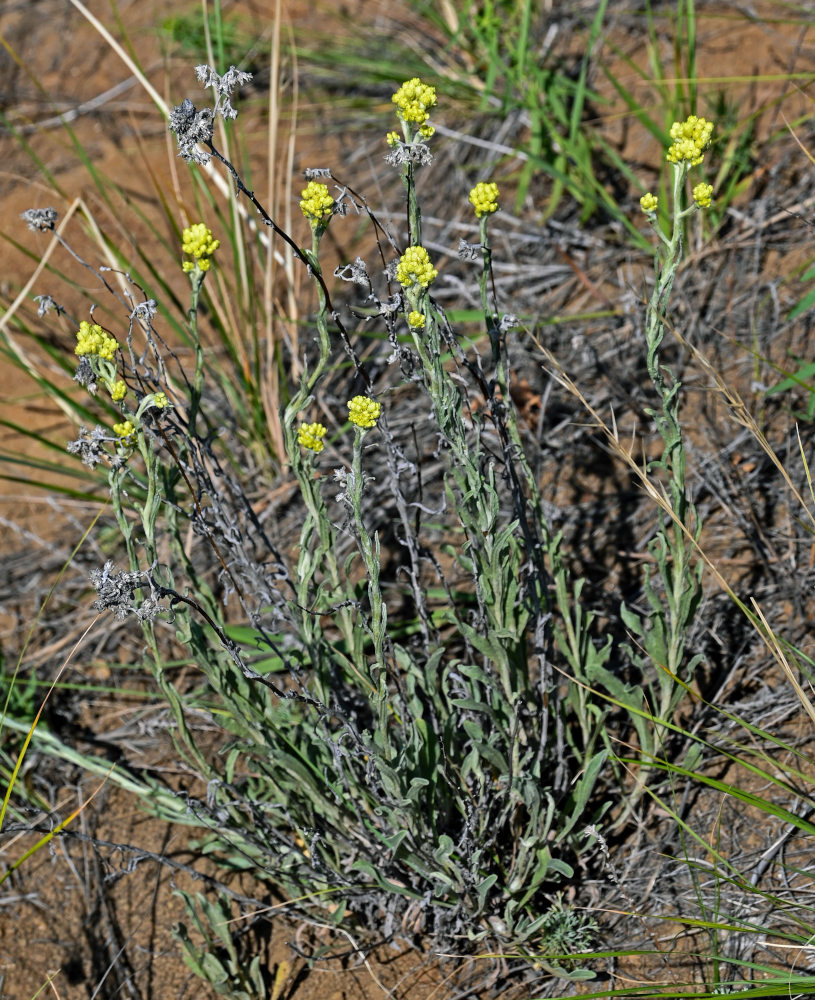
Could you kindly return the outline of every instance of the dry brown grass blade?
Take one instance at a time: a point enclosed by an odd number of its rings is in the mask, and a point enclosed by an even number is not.
[[[802,142],[785,116],[782,111],[781,117],[792,137],[802,152],[813,165],[815,165],[815,158],[807,149]]]
[[[88,21],[125,64],[148,94],[165,119],[169,119],[169,105],[152,85],[138,66],[98,18],[89,11],[80,0],[69,0],[75,9]],[[233,200],[228,180],[210,163],[201,168],[209,177],[224,197],[231,203],[237,204],[237,211],[246,224],[254,231],[257,227],[253,216],[243,204]],[[258,236],[262,243],[273,252],[281,264],[285,261],[280,251],[274,248],[269,234],[260,229]]]
[[[278,373],[279,343],[278,321],[274,311],[274,292],[277,268],[283,268],[288,295],[288,322],[292,337],[296,339],[297,296],[293,257],[290,251],[281,251],[271,242],[269,233],[259,230],[254,217],[234,194],[230,180],[209,163],[203,169],[229,203],[232,219],[232,229],[236,236],[233,245],[237,258],[237,275],[243,302],[249,301],[251,283],[245,241],[236,235],[246,230],[259,237],[267,252],[263,285],[264,302],[265,352],[260,366],[261,380],[259,391],[274,452],[279,455],[284,454],[283,436],[280,424],[280,390]],[[282,89],[280,28],[283,21],[281,0],[276,0],[270,35],[271,77],[269,93],[268,160],[269,165],[268,202],[275,212],[285,212],[285,227],[290,230],[291,170],[294,153],[294,124],[287,145],[287,169],[282,172],[286,180],[281,186],[281,172],[275,169],[279,146],[279,129]],[[213,300],[223,328],[233,332],[233,345],[245,378],[249,379],[254,366],[253,355],[257,338],[256,331],[247,329],[232,298],[216,275],[220,293]],[[125,49],[98,18],[79,0],[71,0],[72,5],[87,20],[122,61],[148,94],[166,120],[169,114],[169,102],[161,97]],[[191,224],[185,213],[172,143],[167,139],[176,202],[181,209],[185,224]],[[208,0],[200,0],[209,62],[214,65],[214,53],[209,29]],[[219,143],[229,160],[229,138],[222,119],[218,119]]]
[[[262,312],[266,337],[258,369],[261,374],[258,389],[274,453],[282,456],[285,451],[280,415],[280,394],[274,294],[276,267],[282,263],[289,295],[290,317],[297,316],[297,299],[293,292],[296,286],[291,247],[287,247],[281,252],[268,253],[264,263]],[[290,213],[291,193],[291,161],[293,157],[294,123],[290,135],[288,168],[282,174],[287,179],[281,185],[281,172],[277,170],[283,85],[281,70],[281,27],[283,16],[281,0],[276,0],[270,39],[270,75],[268,105],[267,148],[268,180],[266,202],[275,218],[279,217],[282,210]],[[222,325],[236,334],[233,344],[246,379],[251,380],[256,361],[254,356],[258,339],[256,331],[246,329],[246,324],[242,323],[223,284],[219,281],[220,294],[214,306],[222,313]],[[243,302],[247,303],[252,295],[245,241],[237,237],[234,241],[237,259],[237,273]],[[211,65],[216,64],[209,27],[208,0],[201,0],[208,56]],[[232,230],[235,234],[241,233],[246,217],[239,212],[239,198],[231,198]],[[231,160],[229,136],[222,119],[218,119],[220,146]],[[285,231],[291,231],[291,219],[289,214],[284,221]],[[293,40],[290,47],[294,54]]]
[[[815,707],[802,687],[797,678],[793,669],[790,664],[764,615],[755,599],[751,598],[751,604],[766,630],[767,636],[766,642],[776,661],[782,669],[811,720],[815,724]]]
[[[268,109],[267,152],[268,173],[267,202],[278,216],[283,215],[285,230],[291,233],[292,177],[297,116],[298,80],[295,44],[290,36],[289,47],[293,59],[292,74],[292,121],[285,147],[286,151],[286,166],[281,172],[276,169],[279,158],[282,81],[280,28],[282,21],[282,0],[275,0],[274,30],[270,43],[270,79]],[[275,453],[281,456],[285,454],[284,439],[280,416],[281,409],[278,360],[280,351],[278,329],[282,322],[275,308],[275,288],[277,284],[278,256],[268,253],[265,263],[263,281],[265,329],[265,349],[262,368],[260,391],[261,399]],[[283,251],[284,286],[287,291],[286,315],[292,330],[296,331],[299,297],[297,293],[299,271],[295,273],[293,252],[287,244]],[[289,353],[293,359],[299,357],[299,350],[295,349]],[[281,183],[280,176],[286,179]]]
[[[674,334],[682,345],[690,353],[707,375],[711,378],[735,421],[750,432],[780,474],[789,490],[807,516],[815,533],[815,516],[806,503],[803,497],[791,479],[781,460],[771,446],[736,389],[727,385],[725,381],[704,356],[675,329]]]

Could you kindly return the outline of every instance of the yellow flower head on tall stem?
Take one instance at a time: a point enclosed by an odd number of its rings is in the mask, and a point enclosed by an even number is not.
[[[327,185],[311,180],[301,194],[300,207],[304,216],[313,228],[325,225],[332,215],[335,207],[335,200],[330,194]]]
[[[396,106],[399,117],[406,123],[422,126],[426,123],[429,117],[429,110],[436,105],[436,93],[435,88],[425,84],[417,77],[403,83],[398,90],[392,97],[392,101]]]
[[[81,321],[76,337],[75,354],[79,357],[84,355],[97,356],[107,361],[113,361],[114,355],[118,347],[117,341],[103,330],[98,324],[91,324],[87,321]]]
[[[688,163],[692,166],[700,164],[704,157],[704,152],[710,144],[714,123],[703,118],[691,115],[683,122],[674,122],[670,130],[670,137],[673,141],[668,150],[667,157],[668,161],[676,164]]]
[[[220,245],[220,241],[213,238],[212,231],[203,223],[198,223],[184,229],[182,235],[182,249],[185,254],[193,257],[194,261],[185,261],[182,265],[183,270],[186,274],[196,270],[204,272],[209,269],[212,257]]]
[[[498,185],[493,182],[480,182],[469,192],[469,200],[473,207],[476,215],[479,219],[488,214],[494,213],[498,208],[498,200],[499,192]]]
[[[380,416],[381,412],[381,404],[366,396],[358,395],[348,402],[349,419],[354,424],[363,429],[373,428]]]
[[[437,269],[433,266],[426,248],[419,246],[414,246],[407,249],[400,259],[396,272],[397,279],[404,289],[408,290],[417,286],[426,289],[438,275]]]

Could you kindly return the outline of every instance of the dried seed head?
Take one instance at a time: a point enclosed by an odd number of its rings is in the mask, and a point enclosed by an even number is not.
[[[218,74],[213,68],[206,64],[196,66],[196,74],[200,82],[206,87],[213,87],[216,92],[216,102],[213,112],[214,116],[220,114],[223,118],[233,119],[237,117],[238,112],[232,105],[230,99],[234,90],[250,82],[253,74],[239,70],[233,65],[222,75]]]
[[[182,104],[172,109],[169,116],[169,129],[176,134],[178,144],[179,154],[185,161],[205,166],[210,160],[212,154],[198,149],[198,143],[210,143],[213,135],[214,112],[207,108],[198,111],[191,100],[185,99]]]
[[[26,222],[29,229],[33,231],[52,231],[58,218],[58,213],[56,209],[50,207],[42,209],[28,209],[21,214],[21,218]]]
[[[110,459],[103,446],[109,438],[108,433],[98,424],[90,433],[85,427],[80,427],[79,438],[67,445],[67,451],[72,454],[78,454],[83,464],[93,469],[99,464]]]

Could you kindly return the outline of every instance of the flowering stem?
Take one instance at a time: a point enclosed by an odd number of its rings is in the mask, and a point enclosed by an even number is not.
[[[370,632],[374,646],[374,667],[371,673],[371,680],[379,688],[380,731],[386,733],[388,728],[385,712],[387,701],[387,675],[385,645],[387,637],[387,608],[383,599],[379,581],[380,563],[380,547],[376,532],[372,541],[362,518],[362,495],[365,481],[362,466],[362,447],[365,431],[357,425],[355,431],[351,474],[348,478],[348,492],[351,503],[358,542],[367,574],[367,590],[370,607]]]
[[[680,381],[672,376],[669,385],[664,375],[672,375],[661,363],[659,352],[666,331],[665,310],[682,256],[683,213],[680,208],[682,187],[687,168],[681,165],[674,167],[673,218],[672,232],[661,253],[658,247],[655,256],[655,287],[647,310],[645,331],[647,351],[646,362],[649,375],[662,401],[662,412],[648,411],[654,418],[665,445],[664,457],[656,464],[669,473],[672,505],[681,523],[685,523],[688,504],[685,488],[685,453],[681,427],[678,418]]]
[[[402,179],[407,193],[407,215],[409,243],[412,247],[422,245],[422,228],[421,213],[416,190],[415,166],[413,162],[409,162],[404,165],[402,173]]]
[[[333,524],[326,508],[312,464],[304,459],[292,436],[288,445],[294,474],[297,479],[306,510],[306,515],[300,535],[298,560],[295,571],[295,585],[297,604],[300,610],[301,633],[308,645],[316,648],[323,639],[323,629],[318,612],[325,613],[325,603],[340,602],[345,593],[337,557],[337,541]],[[356,628],[351,607],[341,602],[339,607],[333,613],[347,652],[343,664],[347,671],[372,688],[370,680],[362,676],[356,666],[362,656],[359,630]],[[329,586],[314,584],[318,569],[325,573]],[[320,608],[313,608],[315,591],[320,594]],[[323,696],[330,696],[327,690]]]
[[[189,331],[193,342],[195,357],[195,363],[190,400],[188,420],[190,431],[194,432],[197,414],[203,389],[204,371],[203,372],[204,356],[198,326],[198,306],[205,273],[197,270],[192,273],[190,305],[188,312]]]
[[[495,660],[504,696],[514,705],[523,695],[526,684],[525,666],[526,658],[525,634],[527,615],[525,608],[499,599],[499,594],[506,582],[497,569],[498,552],[513,545],[511,534],[499,529],[493,463],[486,464],[480,447],[475,446],[463,419],[461,391],[444,366],[443,358],[447,348],[442,341],[439,325],[443,320],[431,306],[427,311],[427,323],[423,335],[414,331],[414,342],[422,364],[426,388],[444,444],[451,452],[450,470],[458,493],[456,506],[467,540],[467,555],[472,564],[480,618],[504,637],[504,642],[495,651]]]
[[[295,575],[295,585],[301,621],[301,633],[312,649],[319,649],[324,638],[319,618],[313,611],[316,573],[321,570],[326,574],[330,589],[321,595],[321,600],[341,602],[334,615],[346,649],[345,668],[369,686],[370,680],[361,676],[357,666],[362,655],[360,637],[351,608],[341,601],[344,590],[337,555],[335,529],[326,509],[313,464],[305,459],[298,445],[295,423],[297,416],[310,403],[312,391],[324,372],[330,359],[331,345],[328,323],[329,302],[318,259],[321,231],[312,228],[312,248],[308,253],[309,269],[316,282],[318,294],[318,307],[316,319],[319,341],[319,355],[313,371],[304,370],[298,388],[285,409],[282,423],[286,450],[306,508],[306,515],[300,535],[299,555]]]
[[[320,241],[320,234],[314,229],[312,235],[312,262],[310,266],[311,272],[315,278],[318,296],[318,309],[316,319],[320,349],[319,359],[317,365],[309,378],[304,378],[305,393],[310,393],[327,366],[331,350],[331,345],[328,324],[328,312],[331,305],[326,293],[318,258]]]
[[[237,170],[229,160],[225,158],[211,142],[207,141],[205,144],[213,156],[221,162],[230,173],[235,183],[237,191],[245,196],[252,204],[260,216],[264,224],[271,228],[273,232],[291,248],[297,258],[307,267],[319,286],[323,295],[327,312],[330,313],[341,335],[347,341],[347,333],[332,305],[329,290],[319,268],[314,268],[315,260],[309,252],[302,249],[284,230],[279,227],[257,199],[254,193],[245,186]]]
[[[492,255],[488,239],[487,230],[488,215],[484,214],[479,219],[479,235],[482,254],[482,267],[479,277],[479,288],[485,322],[490,339],[492,351],[492,360],[494,364],[500,364],[501,354],[501,339],[498,324],[497,312],[495,307],[496,297],[493,272],[491,267]],[[491,308],[489,300],[489,286],[492,282],[492,293],[493,307]]]
[[[685,218],[694,208],[682,210],[682,194],[689,167],[685,162],[673,165],[672,225],[670,235],[666,236],[658,229],[662,246],[658,246],[655,255],[655,286],[646,314],[646,362],[649,375],[661,401],[661,410],[647,410],[654,419],[664,444],[662,457],[651,464],[651,469],[661,469],[667,477],[670,503],[673,514],[669,523],[662,517],[652,548],[665,588],[667,607],[657,625],[654,618],[650,634],[652,648],[648,650],[659,671],[660,701],[656,713],[658,718],[668,718],[682,689],[676,682],[683,672],[684,649],[689,627],[701,595],[700,570],[693,567],[693,548],[700,529],[695,508],[687,493],[686,482],[686,456],[679,414],[681,382],[660,362],[660,350],[666,330],[665,311],[683,253],[682,237]],[[646,579],[646,596],[652,597],[650,582]]]
[[[505,335],[501,329],[487,228],[489,212],[479,214],[479,235],[482,253],[482,267],[478,278],[485,325],[491,342],[494,371],[493,378],[481,386],[487,400],[490,414],[502,444],[506,473],[512,488],[515,513],[528,557],[524,580],[526,602],[538,624],[547,620],[552,588],[560,598],[567,629],[573,627],[568,613],[572,603],[558,589],[558,575],[565,589],[565,574],[560,572],[559,537],[553,535],[544,513],[537,482],[527,460],[518,425],[517,412],[510,396],[510,368]],[[546,660],[544,635],[538,635],[536,645],[540,664],[542,684],[547,687],[551,685],[550,669]],[[578,648],[577,636],[571,634],[571,647]],[[546,564],[547,554],[552,567],[551,574]]]
[[[492,255],[487,232],[488,214],[479,217],[479,235],[482,251],[482,269],[479,275],[479,285],[485,324],[490,338],[495,369],[493,383],[500,393],[492,392],[489,399],[492,415],[503,444],[507,467],[513,482],[516,500],[517,516],[526,537],[537,580],[536,596],[542,610],[547,604],[546,591],[549,579],[542,557],[540,541],[533,528],[533,523],[543,532],[547,548],[554,541],[543,512],[538,485],[527,460],[518,425],[517,412],[510,394],[510,367],[506,346],[506,338],[500,325],[494,276],[491,265]],[[526,495],[516,472],[516,463],[520,466]],[[527,516],[530,504],[536,515],[532,520]],[[490,287],[492,302],[490,307]]]

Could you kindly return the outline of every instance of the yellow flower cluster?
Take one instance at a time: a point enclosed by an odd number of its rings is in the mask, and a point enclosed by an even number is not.
[[[673,141],[668,150],[667,157],[668,161],[674,163],[689,163],[694,166],[702,162],[704,152],[710,144],[713,127],[713,123],[703,118],[691,115],[683,122],[674,122],[670,130],[670,137]]]
[[[170,406],[168,398],[165,393],[160,391],[152,394],[151,406],[160,409]]]
[[[111,362],[118,347],[117,341],[103,330],[97,323],[92,325],[86,321],[81,321],[79,329],[76,335],[78,341],[74,351],[77,356],[94,355]]]
[[[493,182],[480,182],[469,192],[469,200],[475,211],[476,216],[480,218],[485,215],[494,213],[498,208],[498,197],[499,193],[497,184]]]
[[[424,327],[426,323],[426,318],[424,314],[415,310],[410,312],[407,318],[408,324],[412,329],[420,329]]]
[[[400,137],[398,133],[394,131],[391,131],[386,134],[386,142],[391,148],[395,148],[398,144],[400,140]]]
[[[310,181],[301,194],[300,208],[305,218],[313,225],[318,225],[328,220],[333,213],[335,202],[326,185],[315,181]]]
[[[397,107],[398,114],[403,121],[421,126],[429,119],[429,109],[436,105],[436,92],[434,87],[423,84],[419,78],[412,78],[402,84],[397,92],[393,95],[392,100]]]
[[[136,428],[129,419],[121,423],[117,423],[113,425],[113,430],[120,438],[124,439],[128,438],[135,433]]]
[[[695,204],[700,208],[705,208],[710,207],[713,191],[713,186],[705,183],[700,183],[693,187],[692,193]]]
[[[111,389],[111,397],[114,402],[120,402],[127,395],[127,387],[123,380],[117,380]]]
[[[396,273],[397,279],[404,289],[408,289],[418,285],[425,290],[437,276],[438,272],[431,262],[427,250],[419,245],[407,249],[400,259]]]
[[[381,414],[381,404],[366,396],[358,395],[348,402],[349,419],[354,424],[364,429],[373,428]]]
[[[654,214],[657,210],[659,201],[658,197],[649,192],[642,196],[640,200],[640,205],[643,212],[647,214]]]
[[[322,440],[327,432],[326,427],[320,423],[302,423],[299,428],[297,439],[300,445],[317,453],[321,452],[325,448]]]
[[[196,259],[192,262],[188,261],[183,262],[182,266],[184,273],[189,273],[195,270],[205,271],[209,269],[211,263],[210,259],[220,245],[219,241],[214,239],[211,231],[204,223],[198,223],[184,229],[182,236],[182,251]]]

